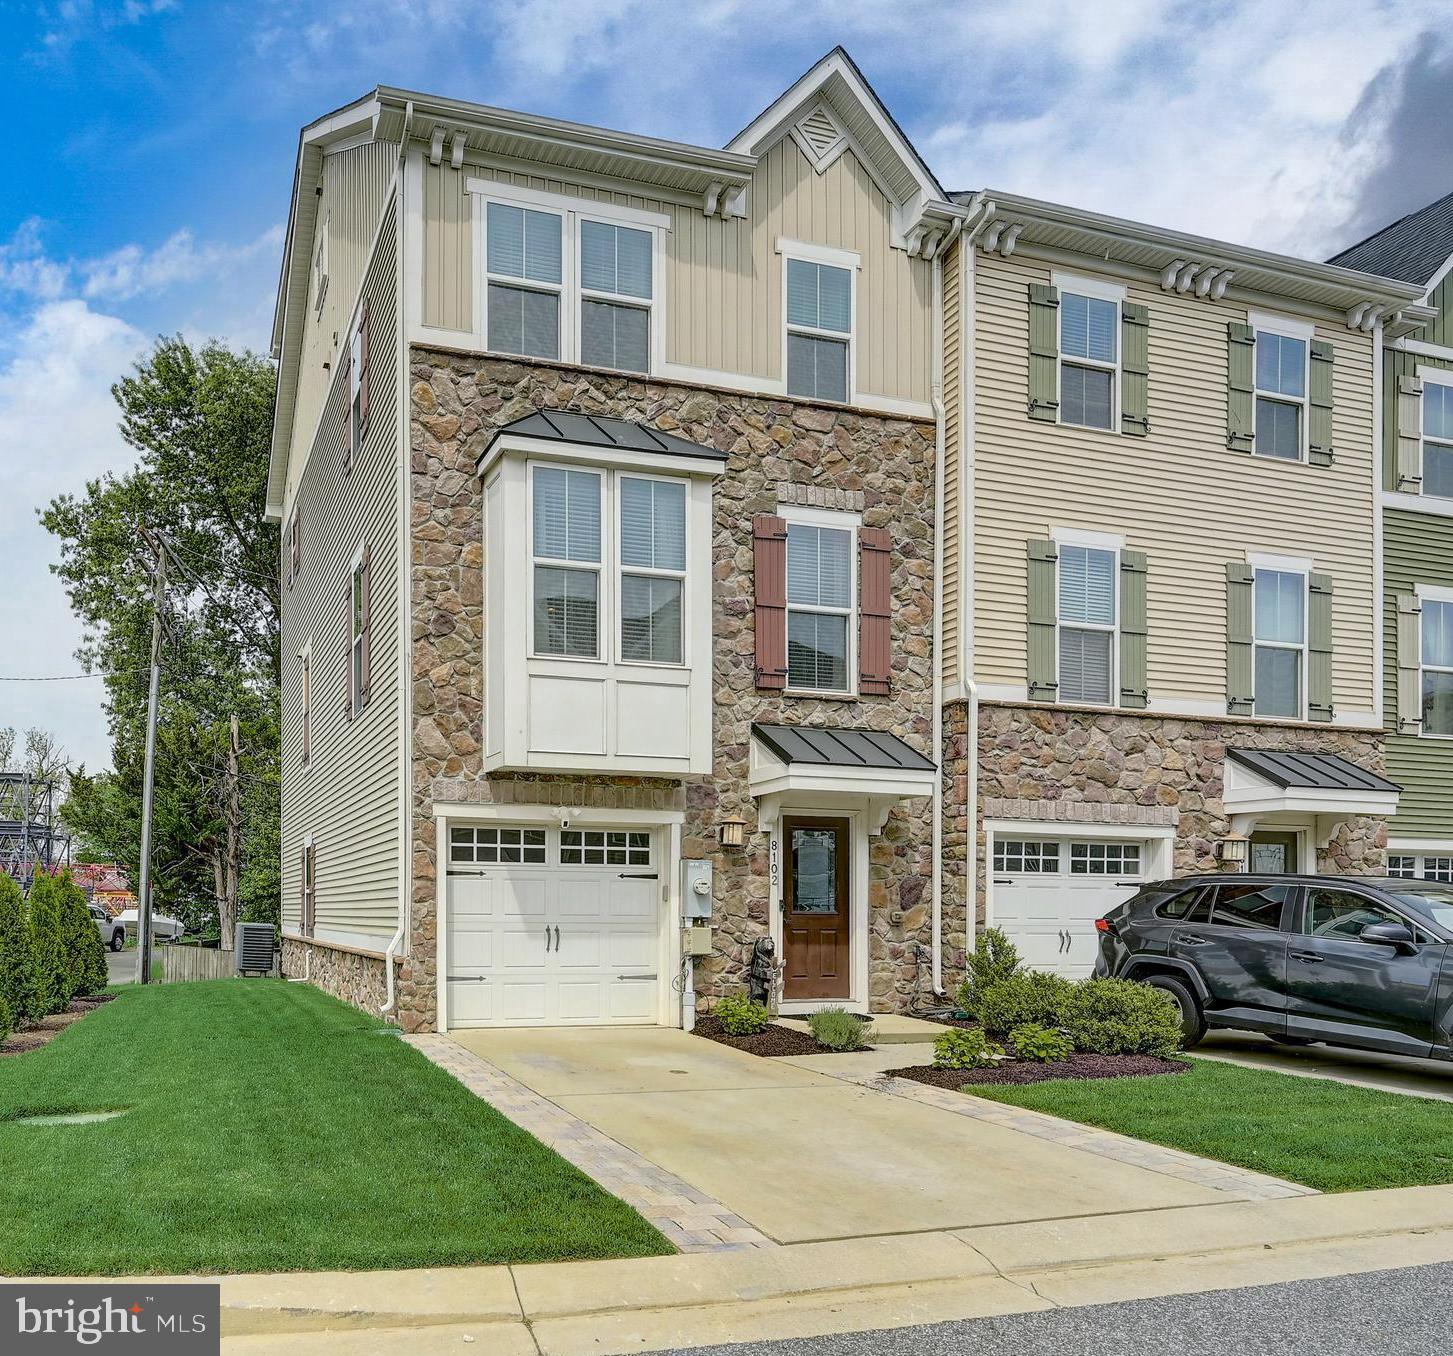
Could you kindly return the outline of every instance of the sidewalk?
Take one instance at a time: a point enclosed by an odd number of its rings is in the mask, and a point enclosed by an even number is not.
[[[470,1341],[499,1356],[584,1356],[770,1338],[800,1337],[1228,1288],[1453,1260],[1453,1185],[1376,1192],[1223,1203],[1059,1220],[633,1260],[388,1272],[241,1276],[222,1279],[224,1347],[229,1353],[409,1353],[457,1352]]]

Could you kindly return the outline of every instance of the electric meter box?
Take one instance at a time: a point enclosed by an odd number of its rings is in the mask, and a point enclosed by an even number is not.
[[[713,863],[707,859],[684,859],[682,863],[682,909],[684,920],[702,920],[711,918],[713,903]]]

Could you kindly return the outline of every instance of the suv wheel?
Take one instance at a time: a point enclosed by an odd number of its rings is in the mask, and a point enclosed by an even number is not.
[[[1167,993],[1176,1003],[1180,1014],[1184,1048],[1189,1049],[1200,1042],[1206,1032],[1206,1022],[1199,1003],[1195,995],[1187,985],[1179,979],[1165,974],[1153,974],[1146,977],[1144,982]]]

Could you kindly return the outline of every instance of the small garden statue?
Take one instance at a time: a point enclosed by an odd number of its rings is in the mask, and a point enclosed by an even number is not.
[[[774,941],[769,937],[759,937],[754,944],[749,972],[749,996],[753,1001],[770,1006],[772,985],[776,969]]]

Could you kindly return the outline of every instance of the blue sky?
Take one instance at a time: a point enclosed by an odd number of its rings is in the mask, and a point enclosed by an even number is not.
[[[701,0],[346,0],[51,0],[0,0],[0,124],[7,130],[0,226],[0,602],[0,677],[72,673],[79,632],[47,567],[53,549],[34,521],[35,506],[130,458],[115,431],[109,386],[159,331],[265,348],[298,127],[381,82],[719,146],[835,42],[847,47],[950,188],[999,187],[1317,258],[1453,187],[1453,145],[1443,117],[1453,66],[1446,0],[1154,3],[1150,0],[1019,0],[1015,3]],[[0,725],[44,724],[93,769],[107,761],[97,682],[0,685]]]

